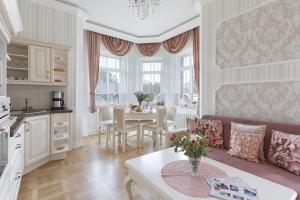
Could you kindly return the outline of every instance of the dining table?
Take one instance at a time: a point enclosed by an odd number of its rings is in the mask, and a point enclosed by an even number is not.
[[[143,110],[142,112],[138,112],[130,110],[126,110],[124,114],[125,121],[131,123],[136,123],[139,125],[140,129],[140,134],[137,134],[137,139],[138,147],[143,147],[144,142],[144,138],[141,138],[142,129],[142,125],[145,123],[149,123],[154,122],[154,121],[156,118],[156,111],[154,110]]]

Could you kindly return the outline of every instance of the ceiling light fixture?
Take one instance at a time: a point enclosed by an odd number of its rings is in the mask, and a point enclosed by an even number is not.
[[[161,0],[129,0],[129,8],[133,14],[136,14],[138,18],[139,18],[142,20],[146,19],[149,15],[150,11],[152,14],[155,13],[155,7],[156,7],[160,6],[161,2]]]

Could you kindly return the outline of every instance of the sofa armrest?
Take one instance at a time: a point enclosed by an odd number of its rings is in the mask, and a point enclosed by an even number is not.
[[[172,147],[179,139],[185,135],[189,134],[188,133],[188,130],[185,128],[181,128],[183,129],[175,129],[167,132],[166,137],[166,147]]]

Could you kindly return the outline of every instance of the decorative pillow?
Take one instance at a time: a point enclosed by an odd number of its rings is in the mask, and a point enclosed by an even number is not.
[[[233,122],[231,122],[231,134],[234,130],[234,132],[251,133],[255,134],[259,134],[263,135],[263,139],[265,137],[266,125],[252,125],[244,124]],[[261,160],[265,160],[264,151],[264,142],[262,142],[260,149],[259,157]]]
[[[230,155],[234,156],[250,161],[258,163],[259,161],[259,156],[262,144],[264,139],[264,135],[255,133],[240,132],[238,131],[233,130],[231,131],[230,144],[230,148],[228,152]]]
[[[216,147],[220,147],[218,148],[224,147],[223,142],[223,127],[221,121],[217,120],[207,120],[203,119],[195,118],[195,133],[206,135],[208,138],[208,139],[209,146]]]
[[[300,135],[295,135],[273,130],[268,156],[269,161],[294,173],[298,175],[300,175]]]

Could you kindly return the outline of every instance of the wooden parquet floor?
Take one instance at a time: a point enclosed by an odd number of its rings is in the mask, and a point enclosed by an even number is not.
[[[66,160],[54,161],[48,163],[26,175],[22,178],[22,182],[18,200],[121,200],[126,199],[125,197],[126,193],[124,185],[124,180],[128,173],[128,171],[124,164],[124,161],[155,151],[152,146],[152,140],[149,138],[145,138],[145,148],[136,149],[136,145],[135,138],[131,138],[128,142],[127,152],[115,154],[113,150],[106,147],[104,139],[102,143],[97,143],[97,136],[90,136],[85,139],[85,146],[68,152]],[[150,199],[146,191],[134,185],[133,187],[134,199],[138,200],[145,199]]]

